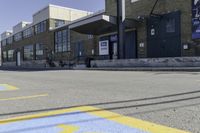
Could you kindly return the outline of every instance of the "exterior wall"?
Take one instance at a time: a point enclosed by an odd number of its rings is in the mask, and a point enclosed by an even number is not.
[[[46,30],[48,31],[41,33],[40,33],[36,35],[34,35],[28,38],[23,38],[22,40],[15,42],[14,42],[11,44],[7,44],[6,46],[2,47],[2,51],[14,50],[14,59],[13,64],[16,65],[16,53],[17,51],[21,52],[21,63],[23,66],[24,62],[28,62],[26,61],[24,61],[23,56],[23,47],[27,45],[36,45],[34,44],[39,43],[44,44],[44,52],[43,59],[45,59],[48,53],[52,51],[53,49],[54,51],[54,44],[53,33],[54,32]],[[11,64],[13,63],[3,62],[3,65],[10,64]],[[47,21],[47,28],[49,25],[49,21]],[[32,62],[38,62],[33,60]],[[35,52],[34,53],[35,55]]]
[[[52,30],[58,27],[55,26],[56,20],[57,19],[49,19],[49,29]],[[72,21],[66,21],[65,19],[65,24],[68,24]]]
[[[192,1],[190,0],[179,0],[159,0],[157,4],[153,13],[158,14],[163,14],[179,10],[181,13],[181,36],[182,52],[182,56],[199,56],[200,54],[200,46],[197,44],[200,44],[200,40],[192,40],[192,35],[191,20],[192,22],[191,13],[191,5]],[[129,18],[135,19],[137,20],[139,15],[140,16],[146,18],[148,18],[155,2],[157,0],[140,0],[133,3],[131,3],[131,0],[126,0],[126,17]],[[137,33],[138,39],[137,37],[138,51],[138,57],[147,57],[147,36],[146,20],[145,18],[144,22],[140,22],[137,26]],[[106,0],[106,14],[116,16],[116,1],[114,0]],[[185,44],[189,45],[189,49],[185,50],[183,48],[184,43]],[[140,43],[144,43],[144,47],[139,47]]]
[[[13,27],[13,34],[15,34],[23,30],[23,28],[24,28],[32,23],[28,22],[20,22],[20,23]]]
[[[33,24],[36,24],[40,22],[50,18],[53,19],[63,20],[68,21],[72,21],[88,15],[92,13],[90,12],[79,10],[63,7],[58,6],[54,5],[50,5],[46,7],[39,11],[33,15]]]
[[[68,26],[63,26],[65,27],[62,27],[52,31],[48,31],[48,29],[46,32],[40,33],[31,37],[22,39],[21,41],[14,42],[11,44],[7,44],[6,46],[2,47],[2,51],[15,50],[14,53],[14,60],[10,62],[9,61],[3,62],[3,66],[11,67],[12,66],[16,66],[16,59],[17,59],[16,55],[18,51],[21,53],[21,66],[24,67],[44,67],[49,65],[47,64],[46,63],[46,59],[50,53],[52,56],[53,61],[57,67],[58,65],[59,67],[59,61],[62,61],[66,63],[70,60],[70,61],[74,60],[74,63],[85,63],[85,59],[88,58],[93,58],[96,56],[92,54],[92,50],[94,50],[94,54],[96,49],[95,47],[98,45],[94,44],[98,41],[96,41],[96,37],[88,38],[88,35],[79,34],[79,33],[72,31],[70,31],[69,37],[65,37],[69,39],[70,51],[64,52],[60,52],[56,53],[55,50],[55,36],[54,36],[56,31],[57,32],[66,29],[68,30]],[[33,45],[37,44],[38,43],[44,44],[44,52],[43,59],[41,60],[34,60],[36,59],[30,60],[24,60],[23,55],[23,47],[27,45]],[[81,42],[84,48],[84,55],[79,57],[77,57],[76,48],[76,44],[78,43]],[[51,20],[47,20],[47,28],[49,25]],[[34,52],[34,57],[35,55],[35,50]]]
[[[55,32],[61,30],[65,29],[69,30],[68,29],[67,23],[68,24],[72,21],[88,15],[92,13],[90,12],[84,11],[52,5],[48,5],[48,6],[42,9],[33,15],[33,23],[30,24],[31,23],[22,22],[15,26],[13,28],[16,34],[17,33],[22,32],[28,28],[33,27],[34,31],[33,35],[31,37],[25,38],[22,37],[22,40],[18,41],[13,41],[13,43],[2,47],[2,51],[14,50],[13,59],[14,57],[13,61],[4,61],[3,64],[5,66],[16,66],[17,52],[21,52],[21,66],[30,67],[32,66],[43,67],[46,62],[47,58],[51,57],[56,66],[60,65],[59,64],[59,61],[65,61],[74,59],[74,48],[73,44],[75,44],[80,41],[83,42],[85,48],[86,56],[86,57],[90,55],[86,52],[88,52],[90,48],[88,47],[93,46],[92,39],[88,40],[87,35],[82,35],[74,32],[70,32],[68,31],[69,36],[65,36],[69,40],[68,42],[71,46],[72,44],[70,51],[56,53],[55,50]],[[32,60],[24,60],[24,46],[28,46],[26,45],[33,45],[34,49],[34,59]],[[34,45],[39,43],[44,45],[43,52],[43,56],[41,60],[36,60],[36,45]],[[35,27],[35,25],[46,20],[46,31],[41,33],[36,34]],[[60,20],[65,21],[65,26],[60,27],[56,29],[55,24],[58,21],[56,20]],[[14,38],[14,34],[11,35],[7,36],[6,35],[5,39],[11,36],[12,37]],[[72,40],[72,43],[70,43],[70,40]],[[28,23],[29,25],[27,26]],[[7,55],[8,57],[8,52]]]
[[[48,19],[49,17],[49,7],[45,7],[45,8],[39,11],[33,15],[33,23],[34,25],[38,23]]]
[[[68,41],[69,41],[68,45],[70,45],[70,50],[66,52],[55,53],[55,61],[57,61],[61,60],[65,62],[67,62],[69,60],[74,62],[75,63],[85,63],[86,58],[95,58],[96,48],[97,44],[96,46],[97,40],[95,36],[94,36],[91,38],[90,39],[88,35],[78,33],[74,31],[68,31],[69,33]],[[84,51],[83,55],[78,55],[77,47],[78,43],[82,43],[81,44],[84,49]],[[67,26],[60,28],[55,30],[54,33],[65,29],[69,30]],[[94,51],[94,55],[93,53],[92,51]]]
[[[7,31],[1,34],[1,40],[3,40],[10,36],[12,33],[11,31]]]
[[[72,21],[88,15],[92,13],[90,12],[84,11],[73,9],[63,7],[55,6],[51,6],[50,4],[49,11],[49,18],[56,19],[64,20],[68,21]]]

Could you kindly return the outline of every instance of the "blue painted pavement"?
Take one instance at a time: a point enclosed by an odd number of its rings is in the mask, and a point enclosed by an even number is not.
[[[64,125],[76,127],[78,128],[77,131],[71,132],[68,133],[148,133],[138,129],[129,127],[103,118],[98,117],[88,113],[80,112],[75,112],[73,113],[67,113],[54,116],[44,117],[46,118],[40,118],[22,121],[18,121],[16,122],[4,124],[0,124],[0,133],[65,133],[63,129],[58,126],[60,125]]]

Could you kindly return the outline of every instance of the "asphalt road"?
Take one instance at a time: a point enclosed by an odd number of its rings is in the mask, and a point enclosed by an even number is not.
[[[0,91],[0,119],[8,118],[41,112],[87,105],[104,109],[124,115],[167,126],[193,132],[194,133],[200,133],[200,73],[182,72],[132,72],[84,71],[52,71],[24,72],[0,71],[0,84],[7,84],[15,86],[19,88],[19,90],[7,91]]]

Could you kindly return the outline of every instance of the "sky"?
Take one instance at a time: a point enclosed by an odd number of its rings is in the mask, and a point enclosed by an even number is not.
[[[41,9],[49,4],[53,4],[57,5],[62,6],[79,9],[83,10],[90,11],[94,12],[105,8],[105,0],[0,0],[0,34],[5,31],[8,30],[12,30],[12,27],[22,21],[25,21],[32,22],[32,15]]]

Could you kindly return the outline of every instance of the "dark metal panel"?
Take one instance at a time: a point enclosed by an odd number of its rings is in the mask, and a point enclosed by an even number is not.
[[[147,26],[147,39],[148,43],[147,47],[148,57],[176,57],[181,56],[181,37],[180,32],[181,34],[180,21],[180,13],[178,10],[177,12],[173,12],[168,14],[163,15],[160,17],[151,17],[148,19]]]
[[[134,31],[130,31],[132,32],[126,32],[125,45],[125,58],[127,59],[131,59],[136,58],[136,52],[137,54],[136,50],[137,52],[136,41],[136,32]]]

